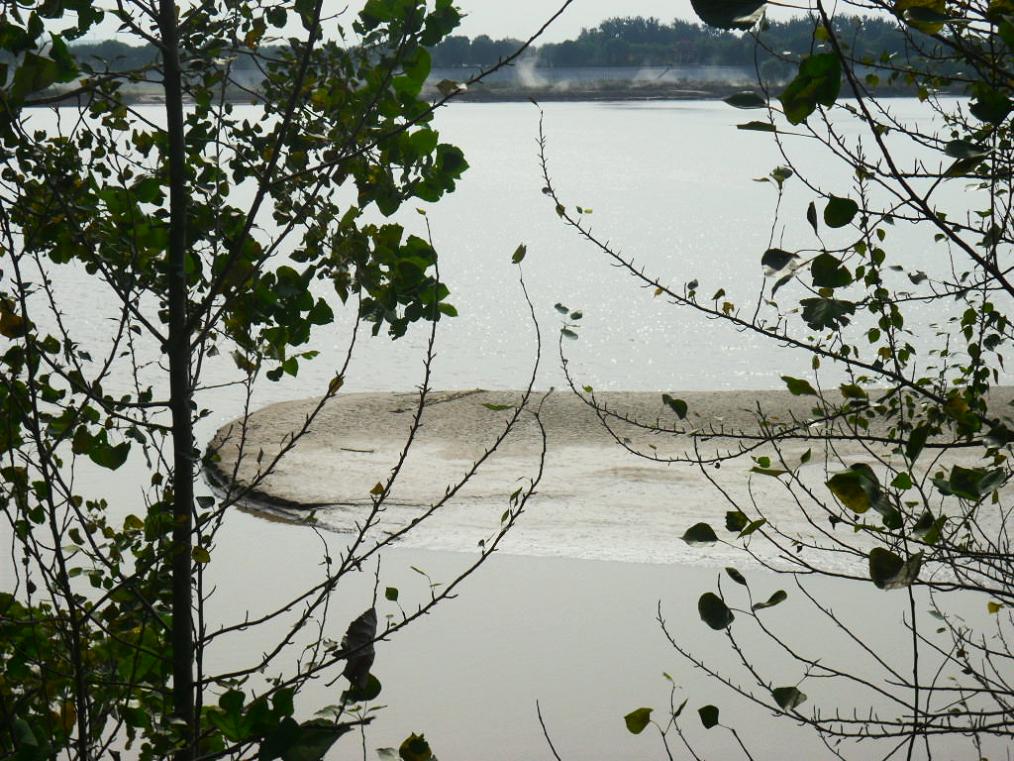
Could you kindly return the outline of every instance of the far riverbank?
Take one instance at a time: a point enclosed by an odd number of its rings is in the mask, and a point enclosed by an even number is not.
[[[722,100],[736,93],[759,88],[756,78],[744,72],[740,76],[717,79],[695,79],[676,76],[647,76],[642,73],[628,77],[606,75],[596,70],[598,77],[546,77],[537,73],[509,78],[493,77],[453,94],[453,101],[472,103],[551,102],[610,102]],[[161,87],[154,83],[137,83],[125,87],[121,92],[127,105],[155,105],[163,102]],[[444,97],[439,86],[447,82],[466,82],[475,72],[456,71],[453,78],[440,71],[428,80],[423,91],[423,97],[435,103]],[[85,95],[69,95],[61,99],[58,92],[53,91],[43,95],[44,107],[82,105],[86,103]],[[258,97],[254,89],[229,88],[224,96],[227,101],[236,104],[257,104]],[[876,96],[891,98],[916,96],[914,88],[903,85],[879,86]],[[787,82],[765,83],[772,97],[785,88]],[[842,92],[842,98],[848,98],[850,93]]]

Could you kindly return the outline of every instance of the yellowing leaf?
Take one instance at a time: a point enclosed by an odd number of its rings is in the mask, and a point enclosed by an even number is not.
[[[25,329],[24,319],[20,316],[11,312],[5,310],[0,312],[0,334],[8,338],[16,338],[24,335]]]
[[[438,82],[436,86],[438,90],[444,97],[448,97],[459,92],[466,90],[467,86],[459,82],[449,79],[445,79]]]
[[[244,38],[244,43],[248,48],[253,49],[257,48],[266,31],[266,24],[264,20],[259,18],[254,21],[252,28],[247,33]]]
[[[945,0],[896,0],[895,5],[895,11],[909,25],[929,35],[938,34],[944,27],[944,20],[947,16]]]

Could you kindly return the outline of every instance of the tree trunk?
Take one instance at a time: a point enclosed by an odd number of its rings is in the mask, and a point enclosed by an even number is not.
[[[170,406],[172,415],[173,467],[172,498],[173,525],[171,555],[172,585],[172,660],[174,716],[185,725],[186,742],[175,755],[176,761],[185,761],[194,757],[196,733],[193,666],[194,648],[192,629],[192,519],[194,499],[194,446],[192,430],[192,392],[190,372],[190,343],[188,331],[188,292],[185,272],[187,196],[185,142],[181,68],[179,58],[176,8],[172,0],[160,0],[160,29],[163,46],[165,108],[167,120],[170,203],[170,224],[167,274],[169,323],[166,350],[170,372]]]

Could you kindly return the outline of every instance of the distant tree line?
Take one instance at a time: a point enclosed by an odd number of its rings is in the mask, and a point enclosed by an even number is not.
[[[545,44],[526,53],[526,57],[546,67],[712,65],[752,67],[758,53],[761,63],[782,54],[798,55],[807,52],[812,42],[812,20],[803,18],[786,21],[773,21],[761,35],[761,50],[750,34],[716,30],[695,22],[677,19],[667,24],[654,17],[621,17],[609,19],[590,29],[584,29],[576,39]],[[855,59],[903,53],[905,45],[904,32],[893,18],[847,17],[836,20],[837,37],[851,42]],[[493,39],[486,34],[472,38],[457,35],[446,38],[431,50],[433,67],[482,67],[491,65],[513,53],[523,43],[513,38]],[[151,46],[131,46],[118,41],[109,40],[96,43],[82,43],[75,46],[79,58],[91,58],[96,68],[108,66],[113,71],[133,70],[155,61],[157,54]],[[250,55],[241,55],[233,63],[234,70],[256,72],[257,62]],[[279,46],[267,45],[258,50],[260,57],[271,57],[279,51]]]
[[[695,22],[677,19],[667,24],[654,17],[638,17],[611,18],[592,28],[583,30],[576,39],[546,44],[529,52],[528,57],[536,56],[541,67],[710,65],[753,66],[757,42],[748,34],[716,30]],[[837,19],[837,37],[851,41],[855,57],[901,54],[905,47],[905,33],[894,19],[862,17]],[[433,65],[439,67],[488,66],[517,49],[521,41],[509,38],[494,40],[485,34],[472,39],[462,36],[450,36],[432,50]],[[772,51],[798,55],[808,51],[812,43],[812,19],[800,18],[787,21],[772,21],[761,35],[762,45]],[[763,48],[759,51],[761,60],[774,57]]]
[[[105,40],[94,43],[75,43],[73,47],[77,59],[92,66],[96,70],[108,69],[113,72],[137,71],[155,63],[159,58],[157,49],[151,45],[132,45],[116,40]],[[257,67],[252,51],[246,51],[248,55],[239,55],[233,62],[233,67],[242,70],[256,71]],[[274,59],[284,46],[280,45],[264,45],[257,50],[257,55],[263,59]]]

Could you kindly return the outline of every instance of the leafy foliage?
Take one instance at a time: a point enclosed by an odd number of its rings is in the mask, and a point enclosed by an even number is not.
[[[468,166],[461,149],[442,141],[422,91],[436,47],[461,21],[450,0],[370,0],[343,30],[319,0],[272,3],[122,4],[103,9],[88,0],[22,3],[0,19],[0,230],[4,241],[0,293],[0,506],[10,530],[11,577],[0,594],[0,757],[23,759],[73,758],[79,761],[127,753],[138,759],[224,757],[310,761],[322,758],[343,735],[368,723],[382,685],[372,674],[375,641],[388,633],[372,607],[352,622],[340,644],[325,639],[329,599],[341,580],[393,540],[368,540],[376,515],[360,524],[358,543],[340,562],[326,556],[323,575],[258,619],[227,622],[211,633],[205,617],[217,536],[228,510],[257,487],[345,382],[341,359],[313,414],[291,432],[278,456],[257,456],[257,477],[243,485],[226,476],[214,497],[199,485],[198,465],[215,466],[222,442],[201,441],[194,424],[211,415],[204,391],[219,384],[236,390],[238,408],[249,407],[254,383],[294,376],[318,354],[308,346],[324,329],[333,331],[343,308],[354,321],[344,366],[361,322],[398,339],[413,325],[455,316],[432,243],[389,218],[407,203],[435,202],[454,189]],[[203,658],[210,643],[262,623],[283,624],[276,640],[228,673]],[[348,682],[338,705],[310,721],[297,721],[293,699],[307,681],[323,676]],[[89,295],[86,321],[102,321],[98,338],[86,334],[66,295],[68,282]],[[103,19],[140,46],[70,44],[95,33]],[[405,758],[432,758],[421,735],[402,746]],[[85,496],[79,473],[96,474],[107,496]],[[500,535],[513,524],[530,492],[518,489]],[[437,591],[415,611],[402,611],[401,627],[447,596]],[[392,485],[386,481],[373,496],[380,511]],[[299,658],[288,659],[293,644],[313,643]],[[122,468],[134,490],[108,478]],[[509,431],[525,405],[526,395],[504,427]],[[211,364],[226,382],[208,380]],[[240,92],[253,103],[241,106],[232,100]]]
[[[936,757],[962,745],[974,756],[1003,755],[1014,727],[1010,719],[1013,621],[1005,612],[1014,598],[1010,500],[1012,417],[1006,352],[1011,340],[1011,186],[1014,32],[1009,3],[873,2],[858,5],[903,36],[902,51],[847,31],[867,22],[836,15],[825,2],[810,5],[805,44],[790,49],[758,14],[745,37],[784,56],[795,72],[785,85],[774,85],[757,71],[764,98],[742,93],[727,99],[731,108],[767,107],[766,117],[738,128],[775,134],[781,156],[766,182],[777,194],[758,273],[760,296],[730,294],[737,284],[722,282],[712,302],[700,299],[697,278],[677,285],[621,252],[571,214],[561,215],[567,224],[639,285],[678,309],[681,336],[689,316],[723,323],[769,347],[808,356],[810,373],[772,373],[771,386],[784,385],[789,393],[757,401],[754,424],[735,429],[720,418],[683,428],[662,419],[647,421],[582,396],[617,439],[619,422],[655,436],[648,445],[624,440],[624,447],[647,462],[692,468],[719,488],[729,542],[774,572],[792,575],[802,594],[755,595],[747,576],[730,566],[719,580],[730,587],[699,596],[697,615],[729,645],[729,659],[708,660],[694,647],[681,610],[678,626],[658,616],[673,650],[742,697],[814,730],[821,745],[842,759],[904,753],[910,758]],[[819,578],[847,579],[875,596],[874,608],[847,612]],[[746,5],[701,2],[693,6],[704,22],[726,28]],[[687,528],[682,538],[703,553],[713,552],[719,537],[704,520]],[[899,119],[884,94],[909,87],[920,118]],[[797,136],[820,148],[822,163],[794,162]],[[828,624],[841,640],[814,641],[802,615]],[[551,202],[565,209],[550,175],[543,133],[542,181]],[[691,745],[674,708],[661,734],[667,752],[669,732]],[[747,483],[740,489],[719,476],[739,467]],[[965,615],[973,595],[989,623]],[[847,173],[848,186],[824,168],[836,160]],[[745,734],[726,726],[747,757],[752,757]],[[708,705],[699,713],[706,727],[722,726]],[[843,691],[806,689],[807,683],[849,685]],[[884,646],[891,626],[904,646]],[[854,669],[856,659],[875,664],[869,672]],[[754,622],[760,642],[742,634]]]

